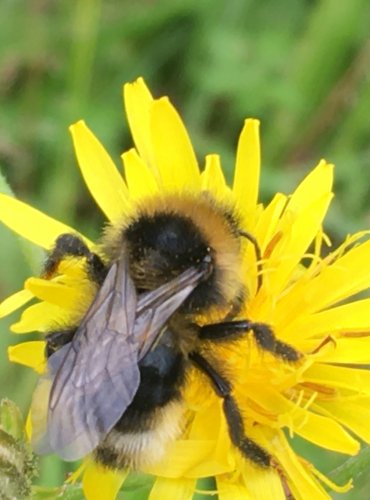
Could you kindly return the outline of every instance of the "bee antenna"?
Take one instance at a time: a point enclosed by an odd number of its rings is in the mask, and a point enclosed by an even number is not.
[[[263,282],[262,273],[261,275],[262,267],[262,257],[261,250],[256,238],[251,234],[248,232],[241,230],[239,230],[239,235],[249,240],[252,244],[254,248],[257,262],[257,292],[261,287]]]

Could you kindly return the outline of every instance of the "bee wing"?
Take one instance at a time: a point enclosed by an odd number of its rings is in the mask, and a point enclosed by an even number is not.
[[[48,438],[51,448],[66,460],[74,460],[80,458],[93,450],[101,439],[113,427],[133,398],[140,382],[137,353],[137,344],[132,334],[134,325],[137,300],[136,292],[128,271],[126,259],[122,259],[112,265],[104,282],[70,344],[65,346],[49,358],[51,375],[55,374],[49,400],[48,425]]]
[[[134,328],[134,335],[140,341],[139,350],[139,360],[141,360],[149,351],[157,339],[158,333],[173,313],[180,307],[204,276],[205,270],[198,269],[192,267],[187,270],[177,277],[153,291],[141,295],[138,300],[137,311],[137,316]]]
[[[111,266],[106,278],[93,303],[77,331],[71,343],[63,347],[49,358],[50,375],[55,377],[50,392],[48,416],[47,435],[41,439],[37,450],[42,453],[48,453],[50,449],[66,460],[76,460],[91,452],[117,422],[133,399],[140,382],[138,362],[150,348],[168,319],[183,302],[200,281],[204,272],[191,268],[175,279],[153,291],[143,295],[138,302],[134,285],[129,275],[127,262],[124,258]]]

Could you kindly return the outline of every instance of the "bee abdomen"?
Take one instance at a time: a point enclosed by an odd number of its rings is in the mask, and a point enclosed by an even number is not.
[[[170,402],[162,408],[154,410],[148,415],[146,430],[140,430],[128,432],[123,432],[114,428],[94,452],[94,456],[96,461],[110,468],[138,470],[147,465],[159,462],[164,456],[168,445],[180,436],[182,429],[183,404],[180,400]]]
[[[159,461],[163,456],[168,444],[176,439],[181,432],[181,425],[183,410],[183,405],[181,401],[181,389],[185,376],[185,360],[183,356],[172,344],[173,337],[168,330],[162,337],[158,346],[147,354],[139,364],[141,380],[135,397],[118,422],[95,451],[95,460],[111,468],[126,468],[139,469],[145,465]]]
[[[126,431],[130,431],[133,426],[136,430],[141,420],[147,420],[146,414],[150,414],[154,409],[163,407],[170,401],[180,398],[180,389],[183,383],[185,371],[183,355],[173,347],[161,342],[157,347],[148,353],[139,364],[140,372],[140,384],[138,389],[132,402],[116,425],[116,430]]]

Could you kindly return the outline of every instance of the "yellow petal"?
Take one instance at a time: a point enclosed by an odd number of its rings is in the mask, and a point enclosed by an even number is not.
[[[24,365],[33,368],[36,372],[40,373],[44,372],[46,367],[45,356],[45,341],[31,341],[29,342],[25,342],[15,345],[8,347],[8,356],[10,361]]]
[[[86,500],[115,500],[116,496],[128,474],[128,471],[122,471],[109,470],[98,465],[91,461],[89,461],[84,472],[82,484]]]
[[[308,246],[314,239],[321,226],[332,196],[331,190],[333,179],[333,167],[321,161],[318,166],[308,175],[298,187],[288,203],[278,228],[283,232],[284,236],[277,244],[272,252],[269,265],[273,271],[269,276],[269,287],[270,293],[276,294],[280,292],[287,282],[292,271],[301,259]]]
[[[304,380],[317,384],[322,384],[326,386],[343,388],[355,391],[364,394],[370,395],[370,371],[363,369],[359,369],[336,366],[318,363],[316,363],[304,372]]]
[[[320,294],[324,297],[316,297],[319,299],[315,309],[321,309],[349,296],[353,295],[361,291],[370,287],[370,267],[363,264],[368,261],[370,253],[370,239],[364,243],[350,250],[333,264],[325,268],[319,276],[311,281],[308,293],[308,297],[311,299],[311,295],[320,285],[325,287],[325,294]]]
[[[46,332],[53,326],[56,324],[68,324],[67,320],[71,313],[55,305],[44,302],[40,302],[29,307],[22,313],[20,321],[11,325],[10,330],[15,333],[27,333],[35,331],[42,332]]]
[[[25,203],[4,194],[0,194],[0,220],[12,230],[37,245],[46,249],[50,249],[59,235],[66,233],[78,234],[76,230],[48,216]],[[85,237],[80,235],[90,248],[93,244]]]
[[[130,196],[135,200],[155,195],[158,191],[158,186],[154,175],[134,149],[132,149],[122,155],[126,180],[129,190]]]
[[[335,338],[331,341],[327,342],[324,346],[320,347],[322,343],[322,339],[312,339],[300,341],[298,340],[295,344],[300,351],[310,353],[315,352],[319,348],[319,351],[316,355],[320,361],[324,362],[333,363],[367,364],[370,364],[370,337],[346,338]]]
[[[255,497],[251,496],[247,488],[243,484],[235,483],[227,480],[225,476],[217,476],[216,479],[218,494],[218,500],[255,500]]]
[[[287,341],[292,340],[297,336],[297,332],[299,332],[299,340],[320,335],[326,335],[338,333],[357,332],[361,332],[370,331],[370,318],[369,314],[370,306],[370,299],[366,299],[332,308],[328,310],[311,315],[307,315],[303,314],[297,317],[288,327],[284,327],[282,338]]]
[[[308,411],[306,413],[307,417],[305,421],[300,424],[298,423],[294,425],[294,429],[295,433],[307,440],[321,447],[341,453],[345,453],[349,455],[356,455],[360,449],[360,443],[354,439],[354,438],[332,419],[320,416]]]
[[[370,401],[369,397],[359,397],[353,400],[345,397],[344,398],[340,398],[336,401],[321,401],[316,404],[317,408],[323,410],[334,419],[341,423],[367,443],[370,443],[370,428],[369,424],[370,416]],[[357,451],[359,451],[359,446]]]
[[[145,470],[151,474],[173,478],[187,477],[192,478],[207,477],[232,471],[235,467],[235,457],[231,446],[224,415],[222,409],[222,401],[215,397],[212,404],[197,412],[191,426],[188,439],[184,440],[178,440],[170,445],[166,453],[165,459],[159,464],[152,465]],[[208,417],[212,415],[211,419]]]
[[[122,177],[105,149],[82,120],[70,127],[77,159],[84,179],[87,186],[98,205],[109,220],[116,220],[128,211],[129,207],[128,199],[129,195],[127,188]]]
[[[230,194],[231,192],[229,188],[227,187],[222,169],[219,155],[211,154],[206,156],[206,161],[205,168],[201,175],[202,181],[202,190],[208,191],[217,199],[221,199]]]
[[[340,486],[336,484],[323,474],[318,471],[312,464],[307,464],[307,466],[314,475],[325,485],[330,489],[336,492],[341,493],[346,493],[353,487],[352,480],[351,478],[347,483],[342,486]]]
[[[271,269],[271,272],[266,272],[268,279],[269,292],[276,296],[286,285],[293,271],[302,258],[304,253],[315,237],[321,225],[328,208],[332,195],[329,193],[315,199],[310,206],[306,207],[303,211],[296,216],[289,211],[285,211],[282,221],[282,225],[281,229],[284,236],[276,245],[269,260],[268,265]]]
[[[246,463],[243,472],[244,479],[246,488],[247,488],[251,498],[255,499],[276,500],[286,500],[286,496],[279,476],[276,470],[272,469],[265,470],[258,467],[251,463]]]
[[[34,295],[30,291],[26,290],[20,290],[3,300],[0,304],[0,318],[4,317],[10,314],[21,307],[32,299]]]
[[[58,283],[52,281],[44,280],[40,278],[29,278],[25,283],[25,288],[38,298],[52,304],[56,305],[65,309],[73,308],[80,298],[80,290]]]
[[[85,286],[87,274],[86,269],[86,258],[67,256],[58,264],[58,273],[61,275],[56,277],[52,279],[62,283],[72,282],[80,286],[82,281]]]
[[[287,210],[297,213],[310,206],[312,202],[312,199],[318,198],[322,195],[331,191],[333,180],[333,171],[334,167],[332,164],[328,164],[325,160],[321,160],[317,166],[308,174],[295,190],[290,199]]]
[[[277,226],[284,209],[288,199],[284,194],[277,193],[267,207],[263,211],[257,222],[255,232],[255,236],[258,240],[261,248],[262,256],[265,252],[267,247],[269,246],[273,239],[276,244],[279,240],[275,236],[277,232]],[[272,244],[268,252],[270,256],[273,249]]]
[[[193,497],[196,481],[195,479],[173,479],[163,478],[159,477],[155,482],[149,496],[149,500],[169,500],[173,499],[180,500],[191,500]]]
[[[47,430],[47,424],[49,400],[53,382],[51,378],[44,377],[40,377],[32,396],[32,401],[29,415],[30,417],[30,435],[33,445],[39,444],[45,437]]]
[[[176,478],[187,477],[192,478],[205,477],[230,472],[233,468],[233,464],[230,462],[227,454],[223,457],[215,457],[215,441],[187,440],[178,440],[170,446],[163,461],[159,464],[154,464],[145,468],[145,472],[155,475],[162,475],[169,478]]]
[[[258,390],[258,386],[253,389],[246,389],[247,392],[251,391],[250,396],[258,405],[267,410],[272,415],[276,414],[280,426],[289,428],[293,432],[310,441],[322,447],[332,450],[353,455],[357,453],[359,449],[359,443],[346,432],[341,425],[329,418],[318,415],[299,406],[290,401],[277,392],[268,387],[262,387]]]
[[[281,479],[287,491],[291,493],[296,500],[305,500],[309,498],[316,498],[324,500],[330,500],[324,489],[312,473],[308,463],[300,459],[296,452],[292,449],[283,431],[279,429],[272,429],[271,427],[259,426],[253,426],[248,432],[249,437],[253,439],[272,455],[278,463],[278,471],[281,472]]]
[[[200,188],[200,176],[197,162],[193,148],[183,122],[175,109],[167,98],[163,98],[153,101],[151,111],[151,133],[153,146],[157,167],[160,173],[164,189],[172,191],[178,191],[184,189],[192,190]]]
[[[326,493],[324,489],[310,472],[303,466],[296,453],[292,450],[283,433],[279,431],[274,437],[273,443],[274,445],[274,454],[278,460],[287,476],[287,481],[293,497],[298,500],[314,499],[317,500],[331,500],[330,495]]]
[[[189,434],[189,441],[194,440],[195,445],[203,441],[209,440],[210,443],[214,443],[211,448],[211,451],[208,457],[204,457],[202,461],[194,461],[195,455],[189,455],[188,459],[189,463],[189,468],[186,474],[190,477],[205,477],[223,473],[227,471],[231,471],[235,469],[235,455],[234,450],[231,444],[226,421],[223,410],[222,401],[220,398],[214,398],[212,402],[203,409],[196,412]]]
[[[279,302],[276,309],[276,323],[286,320],[288,314],[293,317],[299,314],[314,312],[321,310],[334,304],[365,289],[369,288],[370,284],[370,266],[365,266],[363,262],[368,262],[370,253],[370,240],[351,249],[345,254],[330,265],[326,265],[317,276],[310,279],[299,282],[289,290]],[[321,292],[325,289],[325,293]]]
[[[254,212],[257,204],[259,188],[260,168],[260,151],[259,128],[259,121],[255,119],[246,119],[245,123],[239,139],[237,152],[234,179],[233,190],[238,201],[239,206],[247,216],[251,216]]]
[[[29,411],[27,415],[25,426],[25,430],[27,439],[30,440],[31,440],[32,435],[33,431],[32,426],[31,412]]]
[[[189,431],[189,438],[191,439],[202,441],[216,441],[224,431],[227,431],[226,422],[222,408],[222,400],[219,398],[213,398],[205,407],[200,409],[196,412]],[[209,414],[213,414],[213,418],[209,419]],[[207,382],[203,380],[203,384]]]
[[[151,137],[150,126],[150,111],[153,98],[142,77],[138,78],[135,82],[124,85],[124,100],[127,117],[131,131],[137,150],[147,165],[154,169],[154,160]]]

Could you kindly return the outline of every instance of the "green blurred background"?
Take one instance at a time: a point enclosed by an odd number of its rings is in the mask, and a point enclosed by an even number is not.
[[[1,0],[0,5],[0,167],[16,196],[68,223],[76,225],[93,238],[104,220],[93,204],[79,176],[67,128],[70,123],[84,117],[120,166],[119,154],[132,145],[121,105],[122,83],[143,75],[155,96],[168,94],[184,117],[200,159],[208,152],[220,152],[229,179],[233,166],[236,141],[245,116],[258,117],[262,122],[263,160],[262,199],[267,202],[275,191],[290,192],[307,171],[323,157],[336,164],[335,198],[327,220],[326,230],[334,242],[338,242],[349,232],[370,226],[370,5],[367,0],[279,0],[228,0],[149,0],[145,1],[109,0]],[[0,298],[20,288],[25,277],[37,271],[42,257],[37,250],[24,245],[6,229],[0,228]],[[17,340],[8,333],[8,321],[1,322],[0,357],[0,396],[8,395],[26,410],[35,379],[28,370],[8,365],[5,346]],[[324,471],[329,471],[345,458],[296,443],[302,453],[313,460]],[[61,484],[62,466],[50,459],[45,462],[41,480],[48,484]],[[364,477],[356,493],[346,494],[345,498],[366,498],[370,480]]]

